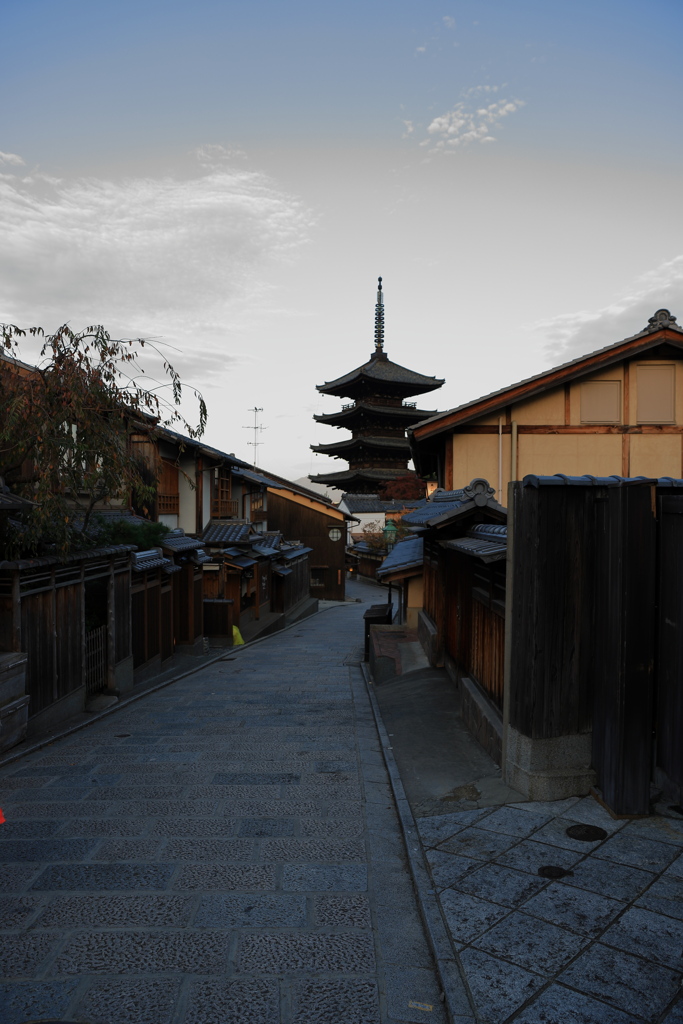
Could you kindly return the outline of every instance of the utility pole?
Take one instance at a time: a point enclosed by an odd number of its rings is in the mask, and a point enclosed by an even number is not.
[[[254,462],[253,469],[257,470],[257,448],[264,443],[258,440],[261,432],[267,428],[258,423],[258,414],[263,411],[263,407],[254,407],[254,408],[247,410],[254,413],[254,421],[253,425],[247,425],[242,428],[254,431],[254,441],[248,442],[248,445],[254,448]]]

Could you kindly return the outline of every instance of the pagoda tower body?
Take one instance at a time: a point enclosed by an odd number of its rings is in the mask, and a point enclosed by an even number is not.
[[[416,409],[416,403],[407,403],[405,399],[435,390],[443,385],[444,380],[426,376],[390,361],[384,349],[384,311],[382,287],[380,276],[375,311],[375,347],[369,361],[336,380],[317,386],[319,392],[353,400],[338,412],[314,416],[316,421],[352,431],[352,437],[336,443],[310,446],[313,451],[345,460],[349,465],[348,469],[309,477],[313,481],[332,486],[346,492],[360,493],[377,493],[381,486],[407,473],[411,450],[405,432],[408,427],[435,414],[432,410]]]

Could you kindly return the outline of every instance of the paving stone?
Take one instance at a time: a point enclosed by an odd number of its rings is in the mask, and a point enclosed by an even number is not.
[[[623,828],[626,823],[623,819],[615,819],[609,813],[593,796],[587,796],[580,799],[567,810],[564,817],[574,822],[589,824],[601,827],[610,834],[615,833]]]
[[[292,799],[289,793],[286,798],[262,800],[257,799],[249,800],[225,800],[225,814],[231,818],[252,817],[295,817],[307,815],[319,816],[325,805],[323,801],[315,801],[311,799]]]
[[[99,787],[91,791],[88,796],[87,800],[98,800],[103,799],[112,800],[166,800],[179,798],[183,791],[183,787],[166,785],[158,786],[145,785],[137,786],[124,785],[126,786]]]
[[[396,1020],[434,1024],[446,1024],[447,1019],[444,1007],[440,1000],[440,987],[434,972],[419,968],[391,967],[385,969],[386,998],[388,1013]],[[466,1002],[462,1009],[467,1008],[468,1016],[472,1013]],[[431,1010],[424,1010],[422,1006],[430,1006]]]
[[[96,846],[95,841],[83,839],[60,839],[53,838],[41,840],[14,840],[0,841],[0,863],[17,862],[21,863],[32,862],[79,861],[86,857]]]
[[[633,836],[672,844],[679,847],[679,852],[683,847],[683,820],[652,816],[647,818],[628,822],[622,830],[624,836]]]
[[[129,975],[164,972],[173,972],[193,974],[218,974],[227,972],[228,938],[223,932],[198,932],[185,929],[177,932],[105,931],[71,935],[50,969],[50,975],[107,974],[122,974]]]
[[[31,802],[13,807],[12,814],[14,818],[51,819],[95,818],[107,813],[110,809],[110,805],[104,802],[55,801],[54,803],[48,802],[35,803]]]
[[[303,927],[306,923],[306,900],[304,896],[282,895],[250,895],[202,895],[194,921],[194,927],[224,928],[247,927]]]
[[[538,869],[543,866],[550,865],[561,867],[567,870],[572,869],[582,859],[578,851],[568,850],[529,839],[523,841],[512,847],[496,858],[496,863],[534,875],[538,875]]]
[[[279,987],[277,980],[259,980],[203,981],[193,983],[190,988],[189,1003],[183,1024],[279,1024],[280,1019],[279,1002],[280,1004]]]
[[[310,839],[284,838],[282,839],[267,839],[262,842],[262,859],[268,863],[294,863],[298,862],[313,863],[329,861],[334,863],[366,861],[365,845],[362,840]]]
[[[470,811],[449,813],[427,817],[416,817],[416,824],[423,846],[434,847],[471,825],[477,822],[486,814],[487,810]]]
[[[16,805],[23,805],[35,803],[73,801],[82,800],[94,789],[91,785],[78,786],[70,785],[66,787],[62,786],[58,787],[48,785],[36,790],[14,791],[6,796],[3,801],[8,814],[14,815]]]
[[[548,883],[545,879],[516,871],[498,864],[485,864],[464,875],[453,884],[455,888],[487,901],[511,908],[517,907]]]
[[[322,866],[314,865],[285,865],[282,876],[282,887],[284,891],[312,891],[363,892],[367,890],[367,865],[343,864]]]
[[[192,861],[205,863],[217,862],[251,861],[254,855],[255,845],[253,841],[248,839],[182,838],[178,839],[174,838],[167,840],[164,855],[166,859],[174,861]]]
[[[477,822],[477,827],[486,830],[500,833],[520,838],[527,838],[536,830],[540,828],[550,820],[550,815],[521,810],[517,808],[506,806],[500,806]]]
[[[361,895],[339,896],[329,896],[319,895],[314,898],[314,914],[316,924],[320,926],[330,926],[371,928],[370,908],[367,896]]]
[[[47,904],[35,923],[34,927],[57,927],[63,929],[78,927],[134,927],[138,926],[161,927],[175,927],[187,924],[194,905],[193,897],[147,894],[141,895],[104,896],[100,895],[53,897]]]
[[[526,902],[523,911],[531,915],[591,937],[597,937],[627,905],[623,902],[606,898],[593,892],[564,885],[560,882],[551,882],[545,889]]]
[[[237,824],[235,819],[205,819],[195,818],[182,820],[170,819],[160,819],[152,823],[150,835],[195,838],[208,837],[230,837],[235,835]]]
[[[30,888],[40,891],[77,890],[166,889],[174,869],[173,865],[161,864],[69,864],[50,866],[43,871]]]
[[[683,1021],[683,997],[679,997],[679,998],[669,1011],[662,1019],[662,1024],[681,1024]]]
[[[306,837],[315,838],[346,839],[359,838],[365,832],[363,819],[357,820],[312,819],[307,817],[300,822],[300,834]]]
[[[38,839],[53,835],[62,827],[62,823],[58,821],[18,821],[6,820],[2,827],[0,834],[2,841],[14,839]]]
[[[683,922],[669,917],[663,917],[648,910],[638,907],[632,907],[602,935],[601,941],[606,944],[644,957],[664,966],[680,970],[683,951]]]
[[[172,887],[177,890],[236,890],[249,891],[256,890],[265,891],[275,889],[275,870],[270,866],[210,864],[212,865],[192,864],[181,867]]]
[[[496,959],[478,950],[470,948],[462,951],[460,960],[482,1024],[500,1024],[529,999],[546,983],[544,979],[507,962]]]
[[[32,865],[4,864],[0,873],[0,892],[21,892],[27,888],[29,883],[37,874],[40,869],[38,863]]]
[[[61,827],[59,834],[59,839],[78,837],[133,837],[143,835],[149,827],[149,822],[143,819],[130,821],[120,818],[113,819],[83,819],[71,820]]]
[[[467,872],[481,865],[481,861],[437,850],[428,850],[426,856],[436,888],[446,888],[452,886]]]
[[[113,981],[93,981],[84,997],[79,1000],[75,1015],[91,1024],[109,1024],[113,1021],[125,1021],[125,1024],[171,1024],[181,984],[180,980],[166,979],[162,981],[132,981],[125,979],[117,979]]]
[[[293,1024],[376,1024],[380,1019],[380,1014],[377,987],[374,982],[342,981],[321,980],[300,982],[295,985],[292,999],[293,1005],[292,1018]]]
[[[122,839],[108,839],[101,842],[90,858],[94,861],[152,861],[157,859],[162,845],[160,840],[150,839],[134,839],[124,838]]]
[[[159,801],[131,800],[113,804],[111,812],[113,816],[136,817],[168,817],[175,815],[181,817],[209,817],[216,811],[216,802],[208,800]]]
[[[477,826],[467,828],[451,837],[439,846],[440,851],[480,860],[488,860],[498,856],[507,850],[519,840],[515,836],[485,830]]]
[[[279,772],[267,772],[263,773],[251,772],[241,772],[235,773],[219,772],[211,780],[213,785],[232,786],[246,785],[253,786],[284,784],[299,784],[301,776],[297,773]]]
[[[544,921],[532,918],[521,911],[514,911],[475,941],[474,946],[495,957],[508,960],[527,970],[552,976],[569,962],[588,943],[588,939]]]
[[[620,833],[606,840],[595,855],[596,857],[656,872],[664,870],[678,856],[678,850],[669,843],[658,842],[632,835],[624,835]]]
[[[557,984],[553,984],[547,989],[515,1018],[515,1024],[590,1024],[636,1024],[637,1018],[621,1011]]]
[[[560,975],[558,980],[587,994],[605,1001],[622,1010],[633,1013],[649,1021],[655,1021],[680,989],[680,974],[596,942]]]
[[[31,932],[22,934],[8,934],[0,935],[0,962],[6,979],[10,979],[24,977],[29,978],[36,974],[46,959],[54,952],[61,942],[62,937],[59,932]]]
[[[294,820],[271,818],[247,818],[240,821],[238,829],[238,835],[243,836],[263,837],[284,836],[289,836],[293,835],[294,827]]]
[[[69,980],[45,982],[28,982],[0,984],[0,1024],[20,1024],[28,1020],[55,1018],[62,1018],[67,1010],[78,984],[78,980]]]
[[[356,772],[358,766],[354,761],[346,760],[321,760],[313,762],[313,768],[316,773],[336,773],[340,772],[345,773]]]
[[[504,917],[509,912],[507,908],[499,904],[495,904],[465,893],[448,888],[440,894],[439,900],[443,914],[454,942],[458,944],[467,944],[473,941]]]
[[[39,897],[26,896],[22,897],[6,896],[0,896],[0,930],[8,930],[22,927],[34,914],[40,903]]]
[[[554,819],[534,833],[534,840],[548,845],[557,846],[563,849],[575,851],[585,856],[589,854],[597,848],[602,841],[592,842],[584,842],[570,838],[566,833],[566,829],[577,823],[565,817]]]
[[[242,934],[239,940],[239,947],[237,959],[238,971],[266,974],[301,971],[359,973],[366,973],[375,971],[374,945],[370,935],[363,933],[350,934],[317,932],[313,933],[289,932]]]
[[[683,920],[683,879],[673,876],[663,875],[649,887],[637,901],[637,906],[644,907],[654,912]]]
[[[656,877],[653,873],[608,861],[591,856],[574,865],[572,869],[573,874],[562,879],[564,884],[589,890],[611,898],[629,902],[636,898]]]

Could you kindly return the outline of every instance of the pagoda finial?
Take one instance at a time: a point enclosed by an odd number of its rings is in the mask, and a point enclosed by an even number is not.
[[[384,344],[384,313],[382,283],[381,275],[378,279],[378,285],[377,298],[375,310],[375,349],[376,353],[382,353]]]

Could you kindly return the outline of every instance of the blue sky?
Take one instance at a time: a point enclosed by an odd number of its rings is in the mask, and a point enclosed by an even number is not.
[[[0,9],[3,46],[0,154],[0,318],[25,324],[102,321],[116,333],[160,337],[184,375],[205,391],[210,413],[207,440],[245,456],[249,406],[264,407],[263,464],[292,477],[325,470],[330,460],[309,453],[308,444],[343,436],[312,424],[311,415],[333,407],[314,387],[367,359],[371,346],[375,278],[385,276],[389,357],[448,381],[432,403],[444,409],[641,329],[659,305],[683,317],[681,65],[675,53],[683,22],[680,0],[554,3],[507,0],[456,2],[162,2],[6,0]]]

